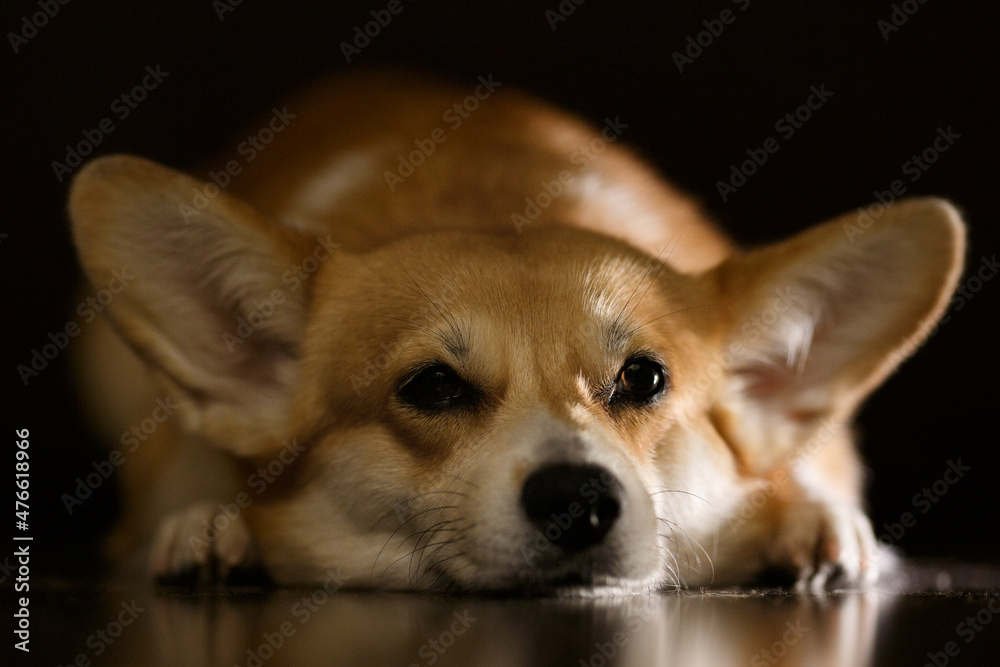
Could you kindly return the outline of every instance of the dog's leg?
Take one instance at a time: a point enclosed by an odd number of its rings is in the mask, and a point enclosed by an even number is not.
[[[789,567],[796,576],[796,589],[821,592],[831,582],[838,580],[851,584],[869,585],[877,579],[879,571],[877,546],[871,524],[863,511],[850,503],[829,499],[817,500],[805,500],[787,505],[781,515],[774,538],[765,547],[766,560],[769,564]]]
[[[793,576],[797,590],[819,592],[831,584],[868,586],[877,580],[883,559],[870,522],[857,499],[818,476],[810,465],[796,469],[783,468],[766,480],[757,480],[748,484],[742,501],[730,510],[730,519],[725,521],[721,540],[729,557],[725,562],[740,563],[738,571],[728,574],[727,579],[739,579],[764,571],[785,572]]]
[[[149,558],[149,572],[159,578],[171,578],[195,573],[199,579],[225,579],[234,569],[249,569],[258,566],[258,554],[249,529],[242,516],[232,516],[215,503],[208,501],[194,504],[185,509],[165,517],[160,523]]]

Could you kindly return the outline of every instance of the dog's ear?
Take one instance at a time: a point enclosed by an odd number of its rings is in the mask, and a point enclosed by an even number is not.
[[[888,208],[864,230],[854,214],[845,215],[776,244],[735,256],[715,270],[731,312],[728,334],[729,381],[750,404],[767,408],[758,412],[785,419],[804,420],[817,417],[847,419],[865,397],[927,337],[945,309],[964,265],[965,228],[956,209],[940,199],[908,199]]]
[[[146,160],[122,155],[98,158],[83,168],[73,182],[68,203],[74,237],[85,272],[94,285],[106,285],[117,273],[127,284],[104,309],[119,333],[176,395],[187,426],[216,445],[240,455],[259,456],[277,447],[294,384],[298,347],[304,328],[306,289],[291,289],[281,278],[303,259],[303,242],[278,225],[267,221],[247,205],[188,176]]]

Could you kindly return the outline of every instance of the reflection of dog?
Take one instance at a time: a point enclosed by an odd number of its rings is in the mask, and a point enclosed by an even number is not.
[[[592,586],[621,591],[744,580],[771,566],[793,570],[802,582],[820,587],[835,570],[855,581],[875,577],[875,540],[860,506],[860,474],[847,423],[862,401],[924,337],[940,316],[955,286],[963,254],[963,224],[950,204],[929,198],[898,202],[861,234],[845,234],[851,216],[834,220],[778,244],[737,252],[693,206],[623,148],[564,115],[510,91],[499,91],[450,134],[441,129],[436,147],[402,182],[387,180],[417,139],[431,134],[464,92],[382,75],[342,80],[290,105],[289,126],[251,162],[230,164],[231,183],[221,192],[173,170],[130,156],[103,157],[83,169],[72,187],[70,210],[82,264],[96,286],[125,266],[137,277],[107,308],[112,328],[90,326],[83,374],[87,397],[100,425],[111,435],[127,430],[164,392],[178,403],[177,413],[124,461],[127,516],[116,538],[121,550],[143,539],[143,527],[159,525],[150,562],[156,575],[261,562],[278,582],[322,582],[331,570],[352,586],[528,590]],[[593,159],[574,159],[585,146]]]

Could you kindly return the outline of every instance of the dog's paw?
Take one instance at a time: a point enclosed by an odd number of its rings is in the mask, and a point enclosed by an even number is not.
[[[870,521],[860,509],[850,504],[821,501],[804,501],[788,507],[777,535],[767,551],[770,564],[791,568],[796,577],[796,590],[821,592],[834,581],[848,585],[870,585],[878,578],[878,548]]]
[[[168,516],[161,521],[149,558],[149,573],[158,579],[167,580],[192,577],[198,581],[223,581],[235,570],[250,570],[258,566],[257,552],[249,529],[242,517],[228,515],[219,511],[219,505],[207,502],[196,504]]]

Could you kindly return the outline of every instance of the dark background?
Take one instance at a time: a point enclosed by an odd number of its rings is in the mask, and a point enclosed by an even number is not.
[[[745,244],[770,241],[871,201],[895,179],[903,179],[910,193],[949,197],[964,210],[971,232],[969,267],[975,272],[1000,246],[994,218],[998,149],[995,115],[997,8],[991,3],[903,2],[914,14],[885,40],[877,24],[894,12],[890,2],[769,4],[752,0],[744,11],[728,0],[689,3],[585,1],[552,30],[545,10],[558,10],[559,0],[538,3],[402,2],[403,9],[348,65],[339,47],[387,1],[267,3],[245,0],[220,19],[212,2],[90,3],[67,3],[15,55],[6,36],[0,48],[2,126],[0,252],[5,303],[2,414],[8,439],[16,427],[31,430],[33,565],[69,575],[94,567],[91,545],[116,512],[114,485],[105,484],[70,518],[58,498],[105,456],[79,423],[69,382],[65,352],[25,388],[15,370],[72,318],[80,296],[74,292],[80,276],[64,215],[67,181],[58,182],[51,165],[105,116],[116,125],[93,153],[130,152],[188,170],[217,152],[230,152],[258,113],[283,104],[300,85],[344,68],[407,64],[449,76],[471,88],[480,74],[529,91],[597,123],[616,115],[629,125],[623,137],[679,185],[696,195],[729,232]],[[1000,557],[996,525],[996,318],[1000,280],[992,280],[964,305],[870,402],[859,418],[862,448],[871,470],[870,502],[877,527],[912,511],[918,520],[898,542],[910,554],[985,560]],[[805,102],[811,86],[824,85],[834,96],[724,204],[715,184],[775,132],[775,121]],[[680,73],[671,55],[728,7],[737,18]],[[146,66],[159,66],[170,75],[123,121],[109,111],[111,102],[140,82]],[[961,138],[915,183],[902,173],[902,164],[931,145],[939,128],[951,127]],[[933,484],[958,459],[972,469],[923,515],[912,503],[912,495]],[[22,17],[40,11],[37,2],[5,2],[0,31],[22,31]],[[14,470],[10,444],[0,466],[5,478]]]

